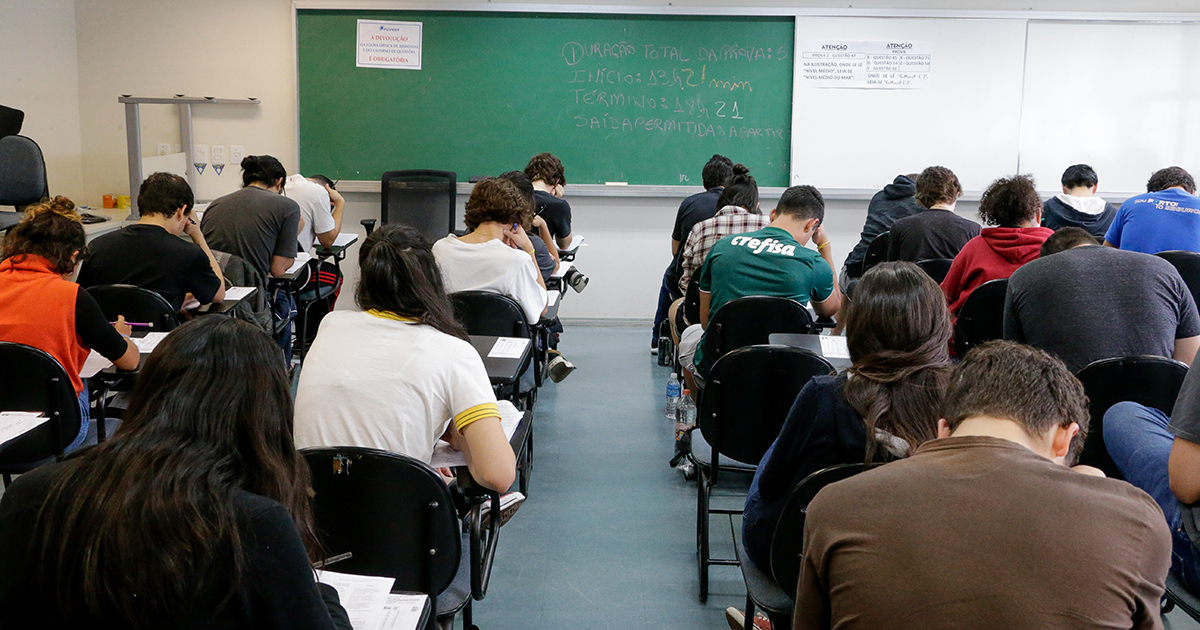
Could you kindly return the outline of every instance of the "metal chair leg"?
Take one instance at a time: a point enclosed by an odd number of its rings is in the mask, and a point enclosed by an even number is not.
[[[710,531],[709,507],[711,487],[707,482],[707,478],[702,476],[698,483],[699,493],[699,512],[700,518],[698,531],[699,555],[698,561],[699,569],[699,599],[701,603],[706,603],[708,594],[710,547],[709,535]]]

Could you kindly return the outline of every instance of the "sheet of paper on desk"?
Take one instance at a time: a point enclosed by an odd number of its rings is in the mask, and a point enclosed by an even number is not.
[[[0,446],[34,429],[47,421],[48,417],[39,412],[0,412]]]
[[[390,591],[395,582],[395,578],[352,575],[328,571],[317,571],[317,578],[319,582],[330,585],[337,590],[340,602],[347,613],[352,626],[356,630],[373,630],[378,627],[384,615],[384,611]]]
[[[287,270],[284,275],[293,274],[306,264],[312,257],[311,255],[305,252],[297,252],[294,262]]]
[[[579,247],[584,246],[584,235],[573,235],[572,238],[566,247],[560,249],[569,251],[576,249]]]
[[[847,338],[843,336],[822,335],[819,337],[821,345],[822,353],[826,358],[846,359],[850,358],[847,341]]]
[[[333,246],[338,247],[346,246],[353,243],[358,239],[359,235],[352,232],[350,233],[340,233],[335,239]]]
[[[83,365],[80,371],[80,377],[85,379],[93,377],[101,371],[113,365],[113,363],[94,350],[92,350]]]
[[[150,354],[157,346],[168,334],[164,332],[147,333],[144,337],[131,339],[138,348],[140,354]]]
[[[487,355],[490,358],[505,358],[518,359],[523,356],[530,340],[522,338],[499,337]]]
[[[382,617],[375,629],[380,630],[416,630],[421,619],[421,614],[429,597],[423,594],[388,594]]]
[[[467,465],[462,453],[453,449],[449,443],[440,440],[435,443],[435,448],[429,464],[434,468],[449,468]],[[497,403],[500,414],[501,424],[507,439],[511,439],[524,415],[522,411],[518,410],[510,401],[500,399]]]
[[[254,287],[242,287],[234,286],[226,289],[225,300],[230,302],[243,299],[248,296],[257,289]]]
[[[182,311],[188,311],[193,309],[198,308],[203,305],[194,297],[189,297],[183,304],[181,308]]]
[[[558,300],[560,294],[556,291],[548,291],[548,307],[553,307]]]
[[[553,278],[562,278],[573,266],[573,262],[567,262],[559,265],[558,269],[553,272],[551,276]]]

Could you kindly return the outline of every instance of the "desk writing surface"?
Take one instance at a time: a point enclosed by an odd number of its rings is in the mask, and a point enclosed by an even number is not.
[[[823,357],[840,372],[853,366],[851,359],[826,356],[821,339],[822,335],[784,333],[775,333],[768,336],[769,343],[804,349]]]
[[[470,342],[480,356],[490,379],[493,384],[502,384],[514,382],[519,376],[518,372],[531,352],[532,344],[531,340],[521,339],[526,342],[525,350],[520,358],[501,358],[489,356],[500,337],[479,335],[470,335]]]

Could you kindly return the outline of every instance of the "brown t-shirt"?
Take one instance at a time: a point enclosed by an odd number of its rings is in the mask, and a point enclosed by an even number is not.
[[[1171,559],[1171,538],[1161,511],[1148,495],[1126,482],[1083,475],[1056,464],[1015,443],[990,437],[952,437],[927,443],[912,456],[835,484],[820,492],[810,506],[804,532],[805,544],[793,628],[886,629],[893,630],[1064,628],[1161,628],[1159,605]]]

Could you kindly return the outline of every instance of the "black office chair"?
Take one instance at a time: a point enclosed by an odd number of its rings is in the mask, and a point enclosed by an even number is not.
[[[810,474],[792,489],[786,499],[772,539],[770,568],[758,567],[748,556],[743,545],[739,544],[737,548],[747,592],[746,619],[753,619],[756,608],[761,609],[768,617],[773,629],[790,630],[803,546],[803,531],[808,506],[819,491],[830,484],[843,480],[861,472],[864,467],[862,463],[851,463],[832,466]]]
[[[318,538],[330,558],[350,551],[353,556],[332,566],[331,570],[358,575],[395,577],[394,591],[421,591],[431,598],[430,630],[434,629],[434,617],[446,621],[463,611],[463,628],[472,628],[471,601],[485,598],[498,534],[498,518],[491,518],[486,532],[481,528],[478,501],[465,518],[468,534],[463,535],[449,487],[430,466],[411,457],[368,448],[334,447],[305,449],[301,451],[311,469],[315,520]],[[489,492],[494,516],[499,514],[499,495]]]
[[[708,592],[708,569],[710,565],[738,565],[737,559],[710,558],[709,528],[710,514],[736,515],[743,513],[740,508],[711,508],[710,501],[713,488],[717,487],[721,471],[746,477],[754,472],[762,456],[778,436],[784,421],[801,389],[814,376],[835,373],[833,366],[822,357],[803,349],[771,345],[755,345],[734,350],[723,356],[713,365],[698,413],[699,434],[692,432],[692,458],[698,472],[697,543],[699,562],[700,602],[706,602]]]
[[[49,197],[48,184],[44,159],[41,149],[33,139],[19,135],[0,136],[0,206],[14,206],[17,212],[0,212],[0,231],[7,230],[19,223],[22,217],[20,213],[26,206],[37,203]]]
[[[683,305],[685,317],[689,324],[700,324],[700,307],[699,272],[697,271],[690,278],[685,292]],[[683,331],[678,331],[681,335]]]
[[[728,352],[741,347],[769,343],[769,335],[775,333],[819,334],[820,330],[815,324],[809,311],[798,302],[786,298],[766,296],[748,296],[729,301],[720,307],[715,313],[711,313],[703,341],[703,356],[709,365]]]
[[[954,329],[956,354],[960,357],[965,356],[968,351],[986,341],[1003,338],[1004,308],[1008,279],[996,279],[985,283],[976,288],[969,296],[959,312]]]
[[[1159,252],[1156,255],[1166,260],[1174,266],[1186,284],[1196,303],[1200,306],[1200,253],[1178,250]]]
[[[1139,356],[1097,360],[1082,369],[1075,375],[1083,385],[1089,400],[1089,431],[1078,463],[1093,466],[1102,470],[1108,477],[1123,478],[1108,452],[1103,438],[1103,418],[1106,411],[1118,402],[1131,401],[1160,410],[1169,417],[1189,367],[1184,362],[1169,358],[1152,356]]]
[[[432,170],[398,170],[385,172],[382,176],[381,224],[397,223],[408,225],[416,229],[432,242],[442,238],[455,230],[456,172]]]
[[[885,231],[880,234],[869,244],[862,263],[862,273],[865,274],[870,268],[879,263],[887,261],[887,254],[889,242],[890,231]]]
[[[548,359],[548,339],[544,328],[528,322],[521,306],[510,297],[485,291],[463,291],[449,294],[456,316],[469,334],[525,338],[530,339],[535,345],[530,357],[518,372],[523,375],[529,370],[533,370],[534,381],[532,389],[521,385],[520,378],[510,386],[503,386],[499,394],[504,397],[509,398],[521,409],[532,409],[536,399],[536,389],[542,385],[544,368]]]
[[[20,133],[23,124],[24,116],[24,112],[20,110],[0,105],[0,138],[12,135],[16,135]]]
[[[1193,620],[1200,621],[1200,598],[1187,589],[1183,581],[1175,571],[1171,571],[1166,578],[1165,601],[1162,606],[1161,613],[1165,615],[1177,606]]]
[[[153,291],[132,285],[123,284],[93,286],[86,290],[95,299],[105,316],[111,321],[116,321],[117,317],[123,315],[127,322],[148,324],[147,332],[169,332],[179,325],[176,311],[162,296]]]
[[[937,283],[940,285],[945,278],[953,262],[953,259],[927,259],[916,262],[917,266],[919,267]]]
[[[42,350],[17,343],[0,342],[0,410],[41,412],[51,420],[0,448],[0,473],[6,486],[11,480],[11,475],[24,473],[54,457],[61,458],[64,450],[79,435],[82,419],[80,413],[78,398],[68,374],[56,359]]]

